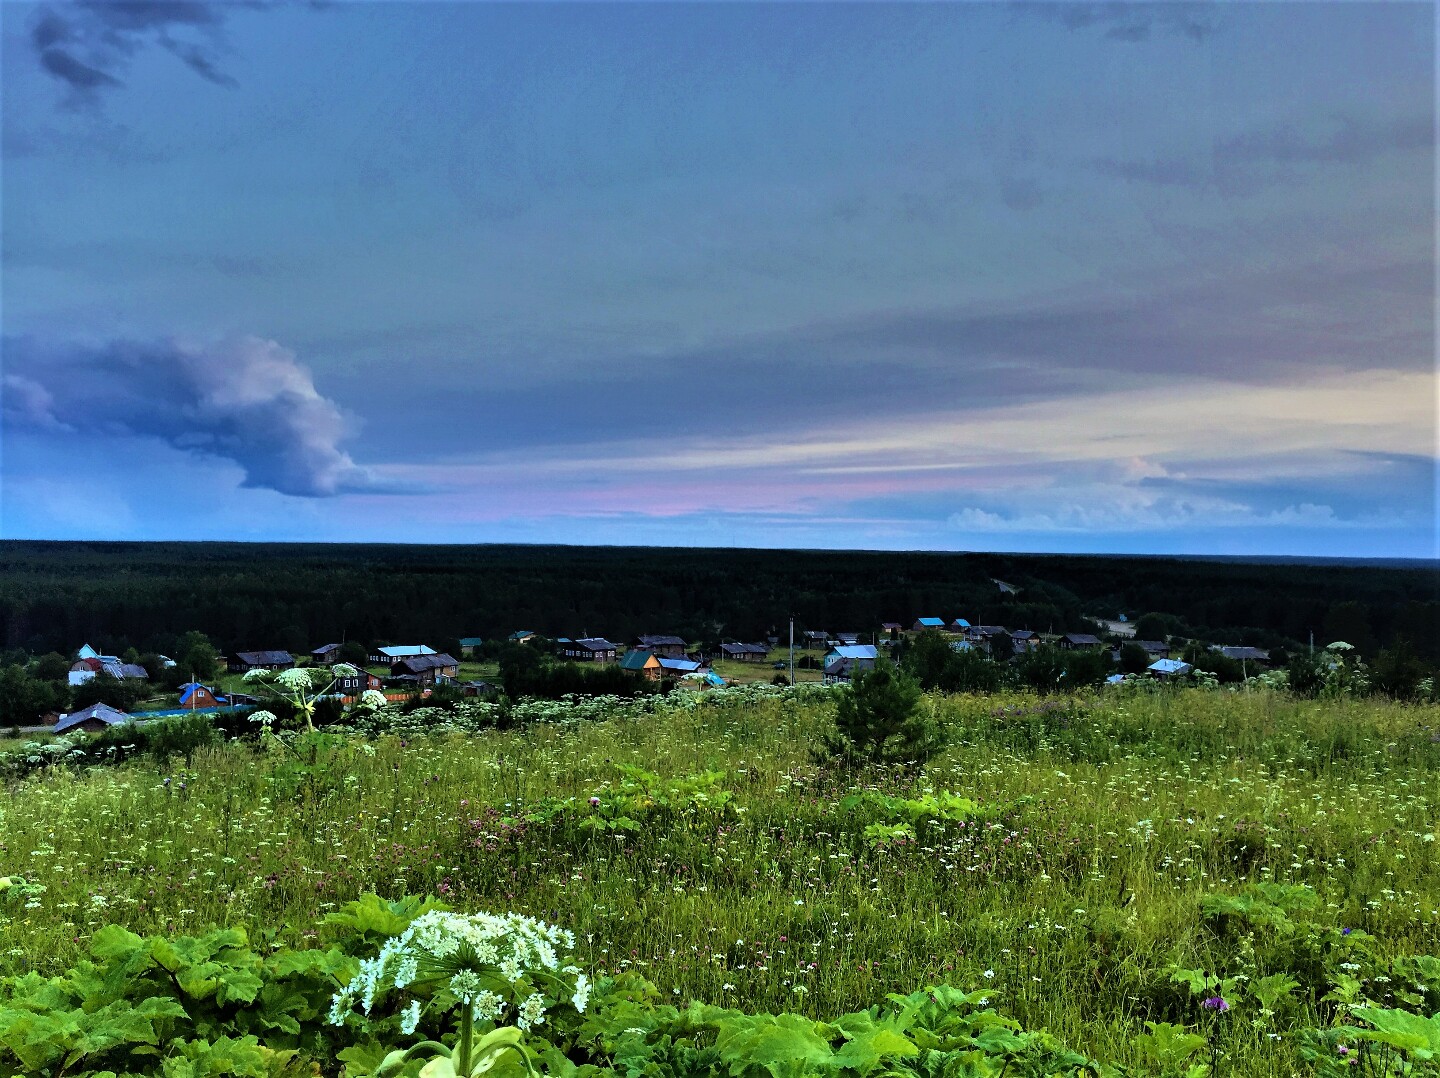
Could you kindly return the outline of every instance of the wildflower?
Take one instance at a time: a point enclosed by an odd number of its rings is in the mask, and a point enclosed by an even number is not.
[[[487,990],[479,993],[473,1003],[473,1011],[476,1021],[495,1021],[503,1014],[505,1009],[503,999],[496,993]]]
[[[401,1015],[401,1031],[407,1035],[413,1034],[418,1026],[421,1010],[420,1002],[416,1000],[411,1003]]]
[[[1206,1009],[1221,1013],[1228,1011],[1230,1007],[1227,1001],[1222,996],[1217,995],[1204,999],[1199,1006]]]
[[[465,969],[457,973],[451,978],[449,985],[451,992],[464,1003],[471,1003],[481,990],[481,983],[477,974],[473,970]]]
[[[982,972],[982,976],[988,979],[993,979],[995,975],[995,971],[992,969],[988,969]]]
[[[584,973],[578,973],[575,991],[572,997],[572,1003],[578,1012],[584,1012],[590,993],[590,986],[587,978]]]
[[[600,805],[600,798],[597,796],[591,796],[589,799],[589,803],[592,807]]]
[[[545,998],[538,993],[532,993],[521,1004],[516,1024],[522,1029],[528,1029],[535,1025],[542,1024],[545,1011]]]
[[[292,668],[275,675],[274,679],[276,683],[288,689],[304,691],[312,688],[312,680],[309,671],[297,668]]]

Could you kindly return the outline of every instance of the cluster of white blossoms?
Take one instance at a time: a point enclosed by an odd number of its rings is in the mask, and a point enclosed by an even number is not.
[[[276,684],[293,691],[307,691],[315,686],[311,671],[297,668],[292,668],[278,672],[274,678]]]
[[[388,702],[385,694],[377,690],[371,689],[367,689],[360,695],[359,704],[364,707],[371,708],[377,708],[384,707]]]
[[[571,931],[519,914],[460,914],[433,910],[417,918],[402,934],[387,940],[376,957],[363,961],[353,980],[333,998],[328,1020],[339,1025],[357,1006],[367,1014],[390,991],[423,991],[431,998],[443,988],[462,1006],[470,1008],[475,1021],[499,1023],[513,1004],[516,1013],[515,1024],[524,1030],[543,1023],[548,1003],[544,988],[557,1000],[567,994],[576,1011],[584,1011],[591,989],[585,974],[572,964],[562,965],[562,952],[572,951],[576,940]],[[416,1029],[424,1005],[416,998],[402,1013],[402,1030],[409,1035]]]

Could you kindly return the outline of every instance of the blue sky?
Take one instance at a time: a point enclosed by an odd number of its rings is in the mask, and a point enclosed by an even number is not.
[[[218,4],[214,3],[3,4],[3,404],[0,529],[6,537],[495,541],[1435,557],[1435,16],[1429,4],[712,5]]]

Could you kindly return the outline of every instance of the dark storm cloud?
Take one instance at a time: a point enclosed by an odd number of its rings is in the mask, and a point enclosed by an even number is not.
[[[219,64],[228,47],[224,25],[233,5],[185,0],[78,0],[74,3],[41,8],[31,25],[30,42],[43,69],[70,90],[72,104],[96,102],[99,92],[124,85],[124,78],[135,55],[148,45],[157,45],[173,55],[201,77],[217,85],[232,87],[237,83]]]
[[[1245,194],[1285,181],[1290,165],[1363,165],[1388,154],[1416,152],[1434,154],[1434,115],[1418,114],[1404,117],[1384,118],[1337,115],[1255,129],[1216,142],[1204,153],[1143,159],[1099,158],[1092,164],[1099,173],[1135,182],[1194,189],[1214,189],[1223,194]]]
[[[191,347],[171,341],[149,342],[114,341],[98,347],[46,349],[27,339],[6,340],[7,372],[3,386],[6,426],[62,437],[155,437],[181,450],[235,462],[246,472],[242,485],[303,497],[326,497],[349,492],[379,492],[387,489],[339,447],[350,427],[337,404],[317,392],[309,372],[292,353],[273,342],[246,336],[208,347]]]

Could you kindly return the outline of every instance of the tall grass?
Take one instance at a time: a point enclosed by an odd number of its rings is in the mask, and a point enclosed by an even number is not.
[[[1099,1058],[1121,1058],[1144,1019],[1194,1020],[1162,971],[1170,964],[1222,972],[1234,968],[1236,949],[1198,916],[1201,897],[1257,880],[1309,884],[1321,896],[1320,922],[1366,930],[1385,954],[1440,953],[1440,872],[1434,844],[1440,800],[1440,714],[1368,699],[1302,703],[1276,695],[1184,691],[1046,702],[1030,695],[926,698],[953,742],[920,776],[868,775],[863,784],[885,791],[947,790],[1015,808],[999,827],[962,828],[936,841],[871,846],[839,804],[861,782],[816,771],[809,753],[833,706],[760,701],[576,725],[546,724],[476,736],[344,743],[310,761],[273,756],[233,743],[160,767],[143,764],[34,776],[5,791],[0,867],[48,889],[0,927],[0,969],[54,971],[77,960],[92,929],[114,921],[140,932],[180,933],[228,923],[298,941],[324,912],[362,892],[442,894],[456,908],[522,911],[573,928],[592,970],[637,969],[674,997],[828,1016],[930,983],[995,987],[999,1008]],[[585,798],[616,783],[619,762],[674,776],[721,769],[741,811],[734,819],[613,833],[580,831],[566,823],[508,822],[524,804],[555,795]],[[1290,1045],[1237,1025],[1229,1047],[1237,1073],[1284,1075],[1296,1069]]]

